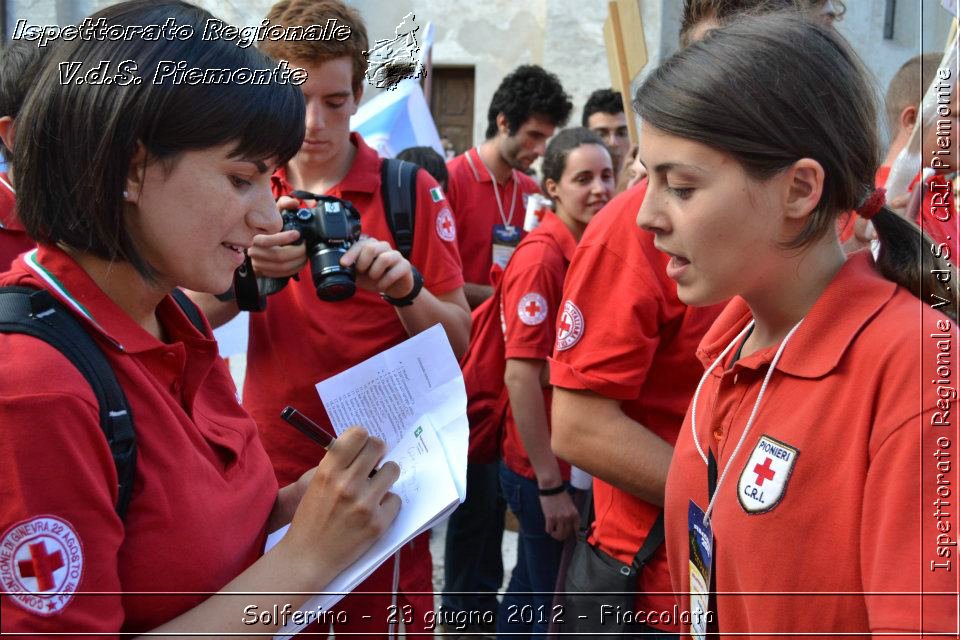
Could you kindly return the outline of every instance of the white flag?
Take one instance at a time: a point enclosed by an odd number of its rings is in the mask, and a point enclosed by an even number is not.
[[[359,108],[357,112],[351,119],[351,129],[361,134],[369,145],[378,151],[382,157],[393,157],[404,149],[415,146],[431,146],[443,157],[443,148],[440,142],[440,138],[426,99],[418,81],[411,79],[407,79],[400,82],[394,90],[382,91]]]

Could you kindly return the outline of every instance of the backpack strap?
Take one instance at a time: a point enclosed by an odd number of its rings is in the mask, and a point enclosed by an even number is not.
[[[665,540],[664,519],[664,512],[662,509],[648,532],[644,542],[638,550],[633,559],[631,565],[635,571],[639,573]],[[580,529],[577,534],[578,538],[585,542],[590,534],[591,525],[595,517],[593,487],[588,492],[587,501],[581,513],[581,522]]]
[[[635,570],[639,573],[654,554],[665,541],[664,518],[664,511],[661,510],[656,520],[648,532],[643,544],[638,551],[633,560],[632,565]]]
[[[0,333],[19,333],[29,335],[48,343],[70,360],[92,387],[99,405],[100,425],[111,451],[118,477],[118,497],[115,509],[122,521],[125,516],[132,494],[136,462],[136,446],[133,419],[124,393],[104,353],[81,323],[47,291],[24,287],[0,287]]]
[[[204,322],[202,313],[195,303],[179,288],[174,288],[171,292],[171,296],[185,314],[196,329],[206,337],[210,337],[207,333]]]
[[[416,174],[419,168],[417,164],[391,158],[384,158],[381,163],[381,193],[387,220],[397,248],[404,257],[409,259],[413,246],[413,234],[416,210]]]

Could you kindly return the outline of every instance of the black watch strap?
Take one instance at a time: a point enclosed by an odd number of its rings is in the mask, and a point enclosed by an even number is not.
[[[538,491],[540,496],[550,496],[557,495],[566,491],[566,484],[562,483],[556,487],[548,488],[539,488]]]
[[[407,295],[401,298],[394,298],[385,294],[381,294],[382,298],[387,302],[396,307],[403,307],[412,305],[415,299],[420,293],[423,287],[424,282],[421,273],[411,263],[411,270],[413,277],[413,288]]]

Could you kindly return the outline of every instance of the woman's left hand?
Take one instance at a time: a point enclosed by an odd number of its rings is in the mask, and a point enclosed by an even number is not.
[[[340,260],[340,264],[345,267],[353,265],[356,271],[357,285],[364,289],[378,293],[382,293],[394,298],[402,298],[410,294],[414,286],[414,279],[411,265],[398,250],[392,248],[389,243],[371,238],[364,238],[353,245]]]

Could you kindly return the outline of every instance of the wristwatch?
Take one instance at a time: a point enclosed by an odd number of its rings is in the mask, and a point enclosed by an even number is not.
[[[411,270],[413,277],[413,288],[407,295],[401,298],[394,298],[382,293],[380,294],[384,300],[394,306],[399,307],[403,307],[412,305],[415,299],[421,291],[424,285],[422,274],[411,264]]]
[[[564,492],[566,489],[566,484],[562,483],[556,487],[548,488],[539,488],[538,491],[540,496],[550,496],[557,495]]]

